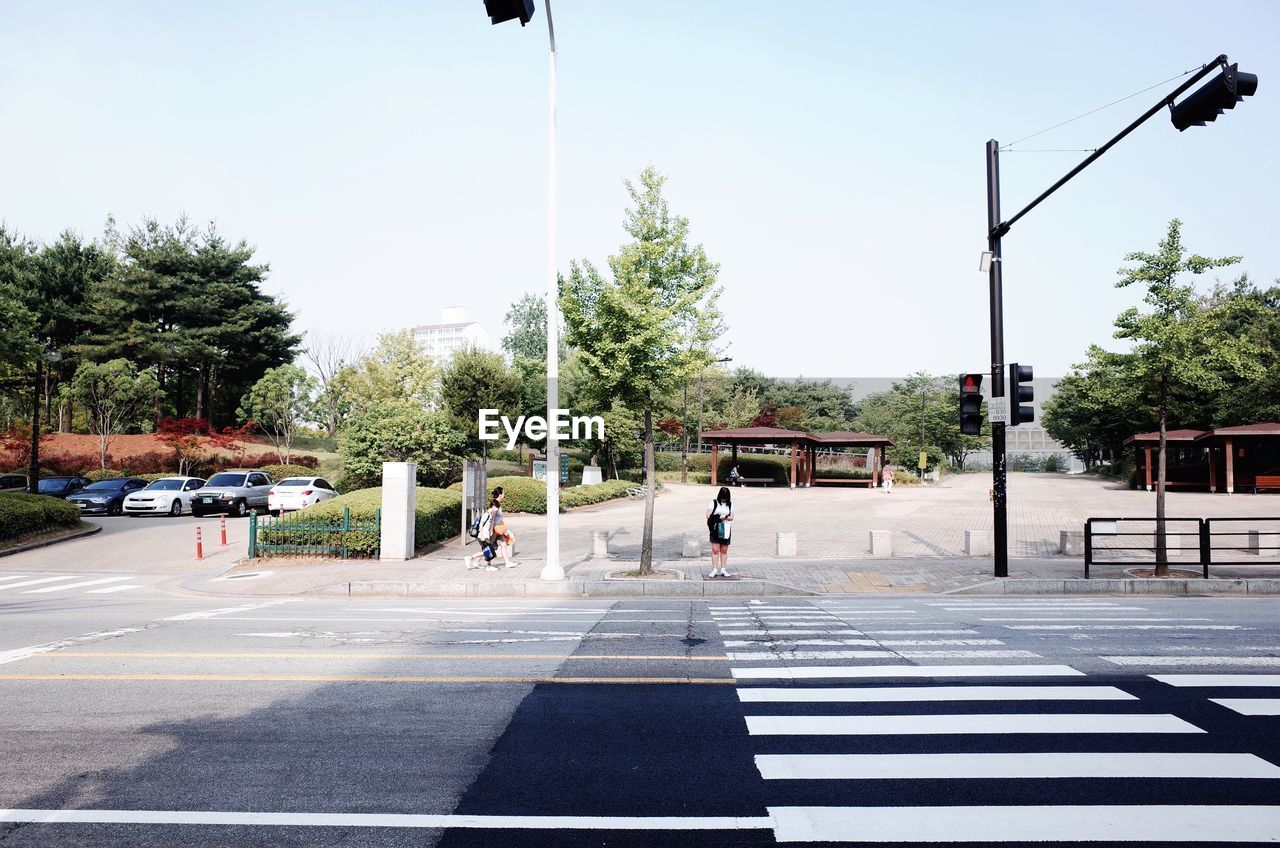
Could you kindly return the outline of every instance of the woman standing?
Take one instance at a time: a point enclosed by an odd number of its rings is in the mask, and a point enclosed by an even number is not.
[[[712,570],[709,576],[713,578],[718,576],[727,577],[731,576],[727,571],[727,565],[732,523],[734,516],[731,501],[730,490],[726,487],[721,487],[717,496],[708,507],[706,514],[710,537]]]

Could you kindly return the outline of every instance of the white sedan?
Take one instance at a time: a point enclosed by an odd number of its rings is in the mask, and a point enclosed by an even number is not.
[[[205,480],[201,478],[175,476],[158,479],[152,482],[144,488],[131,493],[125,497],[123,504],[123,513],[131,515],[164,514],[178,516],[191,511],[191,500],[196,491],[204,486]]]
[[[332,485],[323,478],[315,477],[291,477],[273,484],[268,493],[268,507],[270,512],[278,513],[290,510],[298,510],[322,501],[339,496]]]

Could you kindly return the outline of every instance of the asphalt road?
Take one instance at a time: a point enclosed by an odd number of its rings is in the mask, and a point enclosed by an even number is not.
[[[1280,840],[1280,602],[1266,599],[849,597],[704,601],[610,601],[244,600],[78,595],[16,596],[0,594],[0,842],[4,846],[318,845],[371,846],[750,846],[809,841],[840,845],[923,844],[1258,844]]]

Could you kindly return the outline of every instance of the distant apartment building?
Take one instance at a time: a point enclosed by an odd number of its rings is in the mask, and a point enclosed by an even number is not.
[[[442,309],[440,323],[432,325],[422,325],[415,328],[415,334],[426,352],[441,363],[449,361],[456,352],[469,348],[484,350],[493,350],[488,331],[478,322],[468,320],[465,308],[453,306]]]

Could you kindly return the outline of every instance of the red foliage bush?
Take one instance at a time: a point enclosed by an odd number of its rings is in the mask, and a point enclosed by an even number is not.
[[[287,464],[281,455],[275,452],[264,452],[245,459],[248,467],[260,468],[269,465],[279,465],[290,464],[313,469],[318,467],[318,460],[315,456],[292,454]]]
[[[100,456],[95,452],[69,452],[52,455],[41,454],[41,469],[55,476],[70,476],[79,475],[86,471],[101,468]],[[112,464],[114,460],[108,456],[108,467],[119,467]]]

